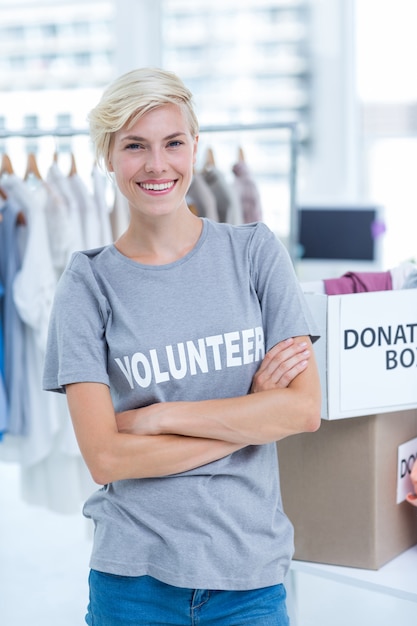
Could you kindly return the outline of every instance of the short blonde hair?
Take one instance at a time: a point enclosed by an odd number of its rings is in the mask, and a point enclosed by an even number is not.
[[[178,76],[172,72],[156,68],[140,68],[131,71],[119,77],[107,87],[97,105],[89,114],[90,135],[94,146],[97,162],[108,167],[111,144],[114,133],[126,125],[133,126],[140,117],[149,111],[165,104],[178,104],[183,108],[189,122],[191,133],[195,138],[198,134],[199,125],[194,109],[191,93]]]

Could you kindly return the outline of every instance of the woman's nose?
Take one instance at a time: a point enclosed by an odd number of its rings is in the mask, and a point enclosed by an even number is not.
[[[146,159],[145,168],[147,172],[159,173],[164,171],[166,166],[165,163],[164,153],[160,150],[149,150],[146,155]]]

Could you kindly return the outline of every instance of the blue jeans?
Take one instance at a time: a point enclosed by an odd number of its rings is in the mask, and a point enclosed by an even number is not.
[[[220,591],[180,588],[163,583],[149,576],[131,577],[113,575],[91,570],[89,579],[90,587],[90,600],[86,621],[89,626],[289,626],[289,621],[285,604],[286,594],[284,586],[280,585],[247,591]]]

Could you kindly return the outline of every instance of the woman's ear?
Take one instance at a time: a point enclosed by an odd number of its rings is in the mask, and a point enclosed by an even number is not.
[[[193,154],[193,163],[195,166],[197,159],[197,151],[198,147],[199,135],[196,135],[194,139]]]

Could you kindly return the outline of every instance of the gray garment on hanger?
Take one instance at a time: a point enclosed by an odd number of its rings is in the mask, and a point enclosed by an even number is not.
[[[216,166],[212,166],[203,170],[202,175],[212,191],[216,199],[219,221],[236,225],[242,224],[243,221],[242,212],[238,198],[234,189],[227,181],[223,173]]]
[[[246,163],[242,161],[238,161],[232,168],[232,171],[235,176],[235,188],[241,205],[244,223],[249,223],[258,221],[262,221],[262,209],[259,191]]]
[[[197,215],[200,217],[205,217],[215,221],[219,221],[216,198],[212,190],[202,174],[198,172],[194,172],[191,184],[187,193],[187,202],[190,207],[195,207]]]

